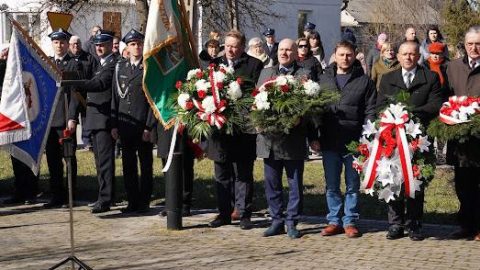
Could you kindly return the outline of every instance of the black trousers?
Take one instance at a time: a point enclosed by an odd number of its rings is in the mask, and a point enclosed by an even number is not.
[[[235,192],[234,196],[235,202],[234,206],[239,212],[241,217],[250,218],[252,211],[253,189],[253,172],[254,160],[241,160],[243,161],[229,162],[219,162],[215,161],[214,165],[216,184],[218,209],[221,217],[228,219],[233,211],[232,203],[232,186],[234,186]]]
[[[114,187],[115,163],[114,162],[114,141],[111,135],[110,131],[104,130],[91,130],[91,136],[97,173],[97,177],[99,185],[99,192],[97,202],[105,206],[109,206],[113,200],[114,192],[113,193]]]
[[[68,187],[67,179],[64,175],[64,166],[62,160],[64,157],[64,151],[62,146],[59,141],[63,136],[63,127],[52,127],[50,130],[46,145],[46,155],[50,176],[50,187],[52,194],[52,200],[58,202],[66,202],[68,195],[68,189],[65,187]],[[72,185],[74,191],[76,186],[77,170],[77,162],[75,154],[74,154],[71,160],[72,166]],[[76,147],[76,142],[74,138],[74,150]]]
[[[124,136],[120,135],[122,139],[122,157],[124,182],[128,200],[129,206],[136,208],[149,206],[152,192],[153,180],[153,155],[152,150],[153,146],[152,143],[143,141],[141,136],[133,137]],[[138,175],[138,161],[140,161],[140,168],[141,172],[140,181]]]
[[[182,156],[183,164],[182,169],[183,167],[183,206],[186,207],[192,207],[193,182],[194,176],[194,159],[193,155],[183,154]],[[164,167],[166,163],[166,158],[162,158],[162,163]]]
[[[35,176],[29,167],[22,162],[12,156],[11,157],[12,166],[15,178],[14,181],[14,186],[15,190],[14,193],[14,197],[23,200],[31,200],[36,198],[38,187],[38,176]]]
[[[388,203],[388,221],[390,225],[398,225],[413,229],[421,226],[423,216],[424,202],[424,188],[422,185],[421,191],[417,191],[414,199],[404,195],[406,194],[403,186],[399,197],[392,200]]]
[[[455,175],[454,179],[455,183],[455,188],[460,204],[460,208],[458,214],[458,220],[461,227],[474,232],[480,231],[480,168],[470,167],[461,167],[455,166]]]

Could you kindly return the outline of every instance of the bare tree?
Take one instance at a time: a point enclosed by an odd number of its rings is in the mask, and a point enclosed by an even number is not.
[[[201,0],[197,2],[201,5],[203,12],[203,21],[205,29],[214,29],[223,30],[236,29],[240,30],[244,28],[252,28],[258,30],[263,29],[266,25],[265,18],[280,18],[281,16],[270,10],[270,6],[275,2],[272,0],[265,0],[261,1],[253,0],[244,0],[240,1],[236,0]]]

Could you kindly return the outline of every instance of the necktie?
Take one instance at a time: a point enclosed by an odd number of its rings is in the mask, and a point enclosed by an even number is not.
[[[131,64],[131,70],[134,71],[136,66],[134,65],[136,64]]]
[[[290,70],[284,67],[281,67],[279,70],[282,75],[284,75],[288,74],[289,71]]]
[[[411,72],[407,72],[404,76],[405,76],[404,82],[407,88],[410,88],[412,77],[413,74]]]
[[[61,62],[61,60],[60,59],[56,59],[55,62],[57,66],[59,66]]]
[[[475,60],[471,60],[470,63],[471,68],[473,71],[476,67],[477,63]]]

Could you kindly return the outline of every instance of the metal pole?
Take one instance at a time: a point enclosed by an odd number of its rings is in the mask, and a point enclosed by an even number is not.
[[[172,158],[172,162],[169,169],[165,174],[166,180],[166,199],[167,221],[167,229],[172,230],[182,230],[182,220],[183,176],[183,171],[182,166],[183,162],[183,157],[181,152],[174,152]]]

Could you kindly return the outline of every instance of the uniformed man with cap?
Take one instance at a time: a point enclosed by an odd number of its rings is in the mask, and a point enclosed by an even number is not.
[[[265,52],[266,52],[273,61],[273,65],[276,65],[278,62],[278,58],[277,54],[278,46],[279,43],[275,41],[275,29],[271,28],[267,28],[263,33],[264,36],[266,41],[264,47]]]
[[[311,32],[315,31],[316,25],[314,23],[308,22],[304,25],[304,35],[307,39],[308,37],[308,36]]]
[[[67,198],[67,191],[63,182],[64,180],[62,156],[63,158],[63,148],[59,141],[63,136],[63,131],[66,127],[70,132],[74,133],[76,128],[75,113],[75,108],[65,105],[71,103],[76,103],[68,88],[62,87],[60,90],[58,101],[51,124],[50,130],[46,145],[46,152],[47,162],[50,174],[50,186],[52,197],[49,202],[43,206],[47,208],[60,207],[66,204]],[[52,44],[54,52],[54,56],[50,58],[56,65],[59,70],[63,72],[77,72],[79,78],[82,68],[68,53],[69,41],[71,34],[60,28],[49,34]],[[72,165],[72,180],[73,186],[75,186],[77,173],[77,163],[75,155],[71,159]],[[67,119],[71,119],[66,125]],[[74,145],[76,143],[74,137]]]
[[[111,135],[111,110],[112,88],[112,82],[115,66],[117,59],[112,53],[112,49],[113,45],[112,41],[114,36],[113,32],[105,30],[99,30],[93,39],[95,46],[96,53],[99,58],[99,64],[92,78],[88,80],[82,88],[87,94],[86,105],[86,110],[85,129],[91,131],[91,136],[99,186],[99,193],[98,198],[92,209],[92,213],[99,213],[109,211],[112,202],[114,178],[114,141]]]
[[[143,69],[142,56],[144,35],[137,31],[132,29],[123,37],[122,41],[127,44],[127,49],[129,53],[129,58],[119,60],[116,65],[113,81],[112,101],[111,104],[112,126],[111,135],[115,140],[120,138],[122,143],[122,152],[123,172],[125,187],[127,194],[128,206],[121,211],[124,213],[136,212],[143,213],[149,210],[150,199],[152,191],[153,175],[153,158],[152,151],[153,145],[150,138],[152,128],[155,124],[156,120],[146,98],[142,88],[143,74]],[[140,161],[141,176],[139,182],[137,161]]]

